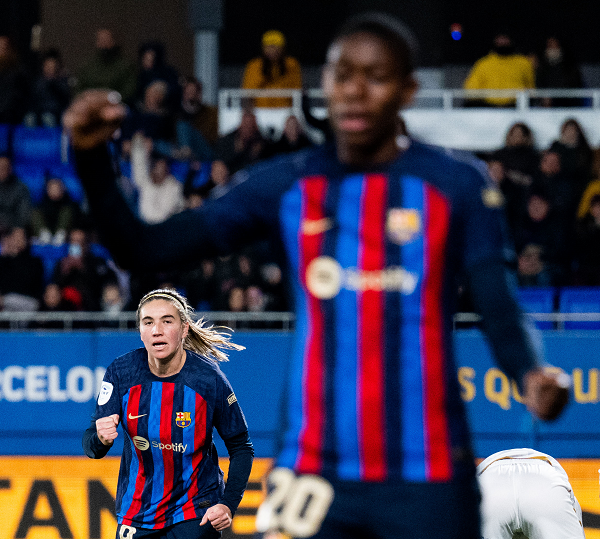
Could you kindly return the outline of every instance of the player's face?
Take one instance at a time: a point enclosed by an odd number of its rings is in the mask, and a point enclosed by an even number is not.
[[[397,120],[398,111],[411,100],[417,85],[412,78],[403,76],[396,57],[383,39],[368,33],[358,33],[342,39],[332,45],[329,51],[326,65],[323,74],[323,89],[328,102],[329,116],[338,144],[352,146],[358,151],[366,148],[377,149],[378,145],[394,142],[398,125]]]
[[[187,336],[189,325],[181,321],[178,310],[168,300],[156,299],[143,305],[140,312],[140,334],[150,360],[156,360],[162,363],[167,363],[183,350],[183,340]]]

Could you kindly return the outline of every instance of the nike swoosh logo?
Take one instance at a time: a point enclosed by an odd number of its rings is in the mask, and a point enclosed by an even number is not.
[[[128,415],[128,419],[132,420],[137,419],[144,416],[148,415],[149,414],[144,414],[133,416],[131,413]]]
[[[302,223],[302,232],[306,235],[315,235],[323,233],[333,228],[333,221],[328,218],[323,218],[319,219],[305,219]]]

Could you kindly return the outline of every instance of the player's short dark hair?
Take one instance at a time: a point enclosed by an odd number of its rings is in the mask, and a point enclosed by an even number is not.
[[[367,12],[352,17],[345,22],[334,36],[332,43],[359,33],[366,33],[371,34],[385,41],[396,57],[401,69],[401,75],[406,77],[412,74],[417,64],[418,48],[418,43],[412,31],[400,20],[388,14],[380,12]]]

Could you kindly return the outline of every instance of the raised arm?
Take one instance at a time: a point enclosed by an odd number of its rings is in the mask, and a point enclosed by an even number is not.
[[[509,375],[515,379],[523,391],[525,403],[529,410],[541,420],[554,420],[561,412],[569,399],[569,377],[564,373],[560,375],[545,369],[543,359],[532,337],[534,329],[528,325],[516,300],[516,285],[506,260],[510,247],[506,239],[504,215],[501,195],[495,192],[476,171],[465,169],[465,176],[472,179],[464,184],[463,201],[467,203],[461,210],[464,226],[465,265],[472,299],[476,310],[483,318],[483,329],[489,341],[497,362]]]
[[[65,114],[63,122],[69,134],[74,151],[76,167],[86,193],[92,215],[101,235],[101,239],[119,265],[125,269],[150,271],[173,269],[189,263],[196,263],[202,258],[228,252],[266,233],[277,210],[277,204],[260,199],[266,191],[255,182],[254,187],[245,185],[232,190],[231,194],[203,207],[201,211],[184,211],[161,223],[150,226],[139,219],[118,188],[116,172],[109,149],[108,143],[125,115],[125,110],[112,91],[90,90],[77,97]],[[264,197],[278,196],[271,191]],[[244,192],[232,194],[242,187]]]

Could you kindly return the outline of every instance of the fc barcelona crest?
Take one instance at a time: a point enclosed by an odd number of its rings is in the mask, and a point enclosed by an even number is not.
[[[418,209],[393,208],[388,211],[386,226],[388,239],[397,245],[403,245],[412,241],[421,231],[421,215]]]
[[[191,423],[191,413],[189,412],[176,412],[176,425],[179,427],[184,428],[190,425]]]

